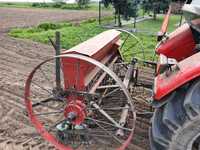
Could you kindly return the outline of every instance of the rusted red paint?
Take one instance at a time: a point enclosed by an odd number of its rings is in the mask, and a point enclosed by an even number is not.
[[[156,100],[160,100],[165,96],[171,92],[175,90],[186,83],[200,76],[200,53],[197,53],[190,57],[189,57],[178,63],[178,68],[179,66],[180,70],[174,71],[171,75],[167,76],[166,77],[166,72],[157,76],[155,79],[154,95],[154,99]]]
[[[102,33],[93,38],[90,39],[76,46],[69,50],[64,51],[62,54],[76,53],[79,54],[88,56],[92,58],[101,62],[106,57],[112,54],[116,55],[118,52],[118,46],[117,42],[119,41],[120,36],[120,32],[116,30],[110,30]],[[77,90],[84,90],[86,85],[85,83],[85,79],[95,66],[91,64],[84,61],[79,60],[71,58],[62,58],[62,68],[64,76],[65,87],[68,88],[74,88]]]
[[[62,54],[71,53],[77,53],[81,55],[86,55],[92,58],[101,62],[104,58],[110,56],[108,55],[114,56],[118,55],[118,43],[120,32],[114,30],[110,30],[112,31],[107,31],[103,33],[91,40],[86,41],[83,45],[81,44],[74,49],[74,48],[68,51],[66,51]],[[95,66],[91,65],[91,64],[81,60],[68,57],[61,57],[62,66],[65,88],[75,88],[72,90],[84,90],[85,86],[85,79],[89,73],[91,73]],[[32,123],[40,134],[45,139],[54,145],[57,149],[62,150],[73,150],[73,148],[68,145],[64,145],[57,140],[55,136],[46,130],[44,126],[40,120],[36,116],[33,111],[31,99],[29,99],[31,93],[30,88],[33,76],[36,71],[44,64],[49,61],[54,59],[49,59],[39,64],[30,74],[26,82],[25,89],[25,101],[28,113]],[[70,107],[66,107],[65,112],[65,116],[72,110],[81,114],[80,118],[73,123],[80,124],[83,120],[87,114],[86,112],[82,113],[85,106],[83,97],[77,96],[75,100],[76,104],[75,106],[73,102],[74,97],[70,96],[66,99]],[[128,146],[131,141],[134,131],[133,129],[127,138],[117,150],[124,150]],[[91,41],[93,42],[94,47],[90,47]],[[79,77],[77,81],[77,79],[77,73]],[[101,43],[98,42],[102,39]],[[77,64],[80,66],[77,68]],[[136,116],[132,117],[136,119]]]
[[[30,74],[28,77],[27,81],[26,79],[25,90],[25,104],[27,108],[27,110],[29,117],[30,118],[32,123],[37,130],[37,131],[43,138],[47,140],[54,145],[57,149],[64,150],[73,150],[70,146],[66,146],[62,144],[51,134],[47,131],[39,119],[38,119],[33,111],[32,102],[30,98],[30,87],[33,76],[37,69],[42,65],[50,60],[52,59],[50,59],[45,61],[44,61],[41,63],[35,68],[34,69]]]
[[[108,30],[80,44],[70,49],[63,52],[62,54],[72,53],[76,53],[88,56],[97,60],[103,59],[101,58],[104,57],[105,57],[107,53],[110,53],[111,48],[112,50],[113,45],[117,43],[120,38],[120,32],[116,30]]]
[[[73,119],[72,123],[75,125],[79,125],[84,122],[84,121],[86,117],[87,112],[86,111],[86,106],[82,101],[76,100],[75,101],[71,101],[66,107],[64,112],[64,116],[67,118],[69,113],[73,112],[74,114],[75,112],[76,117],[74,121]]]
[[[183,25],[175,30],[175,31],[170,34],[168,39],[161,44],[159,46],[156,50],[156,53],[161,54],[163,54],[167,56],[167,57],[174,58],[178,61],[180,61],[194,54],[195,52],[194,47],[195,49],[195,43],[192,32],[189,25],[187,24],[185,24]]]

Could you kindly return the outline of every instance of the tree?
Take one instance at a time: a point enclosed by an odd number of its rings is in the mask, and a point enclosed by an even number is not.
[[[79,8],[87,7],[90,1],[91,0],[76,0],[77,3]]]
[[[168,8],[170,4],[171,0],[161,0],[163,1],[159,0],[143,0],[142,4],[142,8],[143,8],[145,12],[150,13],[151,10],[153,13],[153,18],[156,19],[157,14],[163,12],[161,13],[165,13]]]
[[[128,20],[132,17],[137,17],[138,13],[137,14],[138,10],[138,6],[139,0],[104,0],[101,2],[103,2],[105,7],[108,7],[109,5],[113,5],[113,6],[115,10],[115,15],[117,16],[118,22],[118,26],[120,27],[122,26],[121,21],[121,15],[124,19]]]
[[[142,3],[142,8],[144,12],[145,13],[150,14],[151,9],[152,5],[153,4],[149,3],[149,0],[143,0]]]

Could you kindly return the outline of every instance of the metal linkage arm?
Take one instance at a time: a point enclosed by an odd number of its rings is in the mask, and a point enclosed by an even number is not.
[[[128,69],[125,75],[125,77],[123,81],[124,84],[126,88],[128,88],[131,80],[133,76],[134,66],[135,66],[135,62],[134,60],[129,64]],[[129,107],[129,105],[125,105],[125,107],[122,111],[121,116],[119,122],[119,124],[123,127],[125,126],[128,115]],[[116,133],[117,136],[124,136],[124,132],[123,129],[118,129]]]

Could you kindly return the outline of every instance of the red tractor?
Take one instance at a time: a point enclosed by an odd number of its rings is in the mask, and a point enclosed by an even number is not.
[[[152,119],[152,126],[150,132],[151,149],[156,150],[191,150],[200,149],[200,145],[199,141],[200,137],[200,90],[200,62],[199,64],[200,54],[199,52],[200,48],[199,46],[200,42],[200,0],[192,0],[194,1],[189,1],[184,5],[183,10],[187,23],[185,23],[180,27],[173,32],[167,37],[162,40],[156,49],[156,53],[161,56],[157,66],[157,76],[155,77],[154,84],[153,105],[156,109],[154,115]]]
[[[200,84],[200,53],[198,53],[200,49],[200,4],[199,0],[194,0],[185,4],[183,9],[187,22],[167,37],[165,34],[170,12],[164,21],[161,34],[162,38],[155,51],[159,56],[159,61],[156,63],[148,61],[142,61],[144,66],[151,66],[146,70],[147,76],[142,73],[146,67],[139,69],[141,64],[141,60],[133,57],[131,63],[124,62],[120,52],[130,37],[137,41],[144,55],[142,45],[136,36],[126,31],[122,30],[113,30],[107,31],[74,47],[69,50],[64,51],[60,55],[59,33],[57,33],[56,42],[51,41],[56,51],[56,56],[41,63],[30,73],[26,82],[25,89],[25,102],[30,119],[32,123],[43,138],[50,142],[57,148],[62,150],[83,149],[114,149],[123,150],[127,148],[133,149],[131,145],[136,123],[136,115],[149,115],[152,113],[140,113],[135,110],[135,98],[132,94],[134,88],[138,86],[143,86],[147,88],[153,88],[152,105],[155,109],[152,119],[152,125],[149,131],[150,146],[152,150],[200,150]],[[122,32],[127,35],[124,41],[119,40]],[[149,76],[155,74],[154,80]],[[154,72],[149,72],[149,70],[157,70]],[[132,45],[129,49],[134,47]]]

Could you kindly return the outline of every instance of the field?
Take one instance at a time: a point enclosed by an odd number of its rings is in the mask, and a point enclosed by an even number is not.
[[[55,31],[57,30],[62,32],[62,42],[63,48],[69,48],[105,30],[98,26],[97,21],[89,18],[93,18],[98,16],[98,13],[94,11],[61,10],[33,9],[19,8],[21,9],[13,8],[1,8],[0,11],[1,16],[0,33],[0,109],[0,150],[19,150],[23,149],[40,150],[55,149],[54,147],[43,140],[36,132],[30,123],[25,110],[24,99],[24,88],[25,80],[32,69],[34,67],[40,62],[54,55],[54,49],[49,45],[47,38],[49,36],[53,37]],[[149,120],[139,118],[142,119],[137,122],[137,126],[134,137],[133,144],[134,150],[145,150],[149,149],[148,138],[148,134]],[[151,35],[146,35],[143,33],[139,33],[137,34],[144,43],[145,50],[150,50],[153,52],[156,42],[155,36]],[[152,21],[145,22],[138,24],[138,29],[149,29],[144,25],[147,24],[155,33],[158,29],[162,21],[162,17],[160,17],[156,24]],[[178,19],[177,15],[172,17],[173,21],[170,25],[170,30],[174,29]],[[41,27],[44,22],[48,22],[47,26],[49,26],[49,22],[53,22],[53,25],[49,27]],[[125,55],[128,61],[131,52],[127,52]],[[111,14],[106,12],[105,16],[109,16]],[[141,124],[141,122],[145,122],[145,124]],[[89,20],[90,21],[84,21],[82,20]],[[151,57],[150,53],[149,57]],[[61,22],[63,23],[56,23]]]
[[[53,47],[28,40],[22,40],[13,38],[8,36],[8,32],[11,28],[18,27],[28,27],[32,26],[37,25],[43,22],[51,21],[55,22],[60,21],[66,21],[79,22],[86,19],[96,17],[98,16],[98,13],[91,11],[61,11],[37,9],[29,9],[5,8],[1,8],[0,11],[1,16],[0,33],[0,119],[0,150],[12,150],[31,149],[38,150],[53,149],[51,145],[48,144],[39,137],[36,133],[34,129],[29,122],[29,118],[25,115],[24,94],[24,88],[25,80],[27,76],[34,66],[43,60],[54,54]]]
[[[89,17],[93,18],[98,16],[98,12],[96,11],[90,11],[74,10],[70,10],[44,9],[36,9],[28,8],[30,9],[24,8],[2,8],[0,9],[1,17],[1,22],[0,26],[1,30],[7,31],[11,29],[11,28],[22,27],[29,27],[40,24],[41,23],[50,21],[54,22],[67,21],[79,22],[80,21],[88,18]],[[104,12],[103,16],[104,15],[109,15],[112,13],[110,12]]]
[[[94,3],[89,3],[88,6],[80,8],[77,4],[72,4],[56,3],[42,3],[44,2],[38,3],[25,3],[21,2],[21,3],[4,2],[0,2],[0,7],[13,8],[37,8],[54,9],[60,9],[77,10],[93,10],[97,11],[99,8],[98,3],[92,2]],[[103,5],[102,8],[102,10],[107,11],[112,11],[112,7],[110,6],[107,8],[106,9]]]

